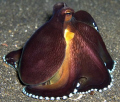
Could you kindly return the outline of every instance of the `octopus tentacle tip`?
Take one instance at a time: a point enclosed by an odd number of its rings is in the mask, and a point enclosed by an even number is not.
[[[4,62],[16,70],[18,66],[16,65],[18,65],[17,62],[16,62],[12,63],[15,65],[13,66],[12,64],[8,63],[7,59],[6,61],[6,56],[5,54],[2,58]]]

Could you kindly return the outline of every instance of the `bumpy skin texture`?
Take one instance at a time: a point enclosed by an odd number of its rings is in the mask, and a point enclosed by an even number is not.
[[[7,62],[8,63],[14,67],[15,67],[15,62],[18,62],[18,66],[16,69],[20,78],[20,79],[26,86],[25,90],[29,93],[45,97],[46,96],[51,97],[55,97],[67,95],[72,92],[76,86],[76,85],[79,81],[81,87],[78,87],[78,92],[81,92],[89,90],[93,88],[101,89],[102,88],[106,87],[110,84],[111,80],[111,78],[109,74],[108,69],[112,70],[114,62],[113,61],[109,54],[101,37],[97,26],[94,20],[90,14],[85,11],[79,11],[75,13],[73,9],[69,8],[65,3],[58,3],[54,5],[53,10],[53,14],[52,18],[35,32],[32,36],[27,42],[22,49],[8,53],[5,58]],[[42,85],[44,86],[38,85],[47,81],[53,76],[54,76],[57,71],[61,69],[62,67],[62,73],[61,77],[58,81],[53,84],[49,85]],[[72,39],[68,41],[66,40],[65,35],[65,30],[68,29],[70,34],[74,35]]]

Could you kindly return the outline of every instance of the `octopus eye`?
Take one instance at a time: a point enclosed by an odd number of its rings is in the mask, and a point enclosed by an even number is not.
[[[64,14],[65,13],[67,15],[72,15],[72,10],[69,9],[65,10]]]
[[[65,13],[65,21],[70,21],[72,17],[72,11],[70,10],[66,10]]]
[[[68,15],[72,15],[72,13],[71,12],[67,12],[64,14]]]

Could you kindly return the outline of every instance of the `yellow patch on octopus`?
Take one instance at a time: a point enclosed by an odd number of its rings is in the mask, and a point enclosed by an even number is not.
[[[68,29],[65,29],[65,32],[64,37],[66,41],[67,44],[68,44],[68,43],[72,38],[73,40],[74,34],[74,33],[69,31]],[[68,46],[68,45],[67,45],[67,46]]]

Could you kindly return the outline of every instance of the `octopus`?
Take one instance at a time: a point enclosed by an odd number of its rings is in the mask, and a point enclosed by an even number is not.
[[[30,38],[21,49],[13,51],[4,56],[3,58],[6,63],[15,68],[18,74],[19,79],[25,86],[23,89],[23,93],[30,97],[37,98],[37,99],[54,100],[66,99],[73,96],[73,94],[82,93],[88,93],[92,91],[100,91],[107,90],[107,88],[111,87],[112,77],[110,73],[115,69],[115,63],[108,52],[101,36],[99,33],[99,30],[95,21],[91,15],[87,12],[82,10],[75,12],[72,8],[68,7],[66,3],[60,2],[53,5],[53,13],[51,19],[38,29]]]

